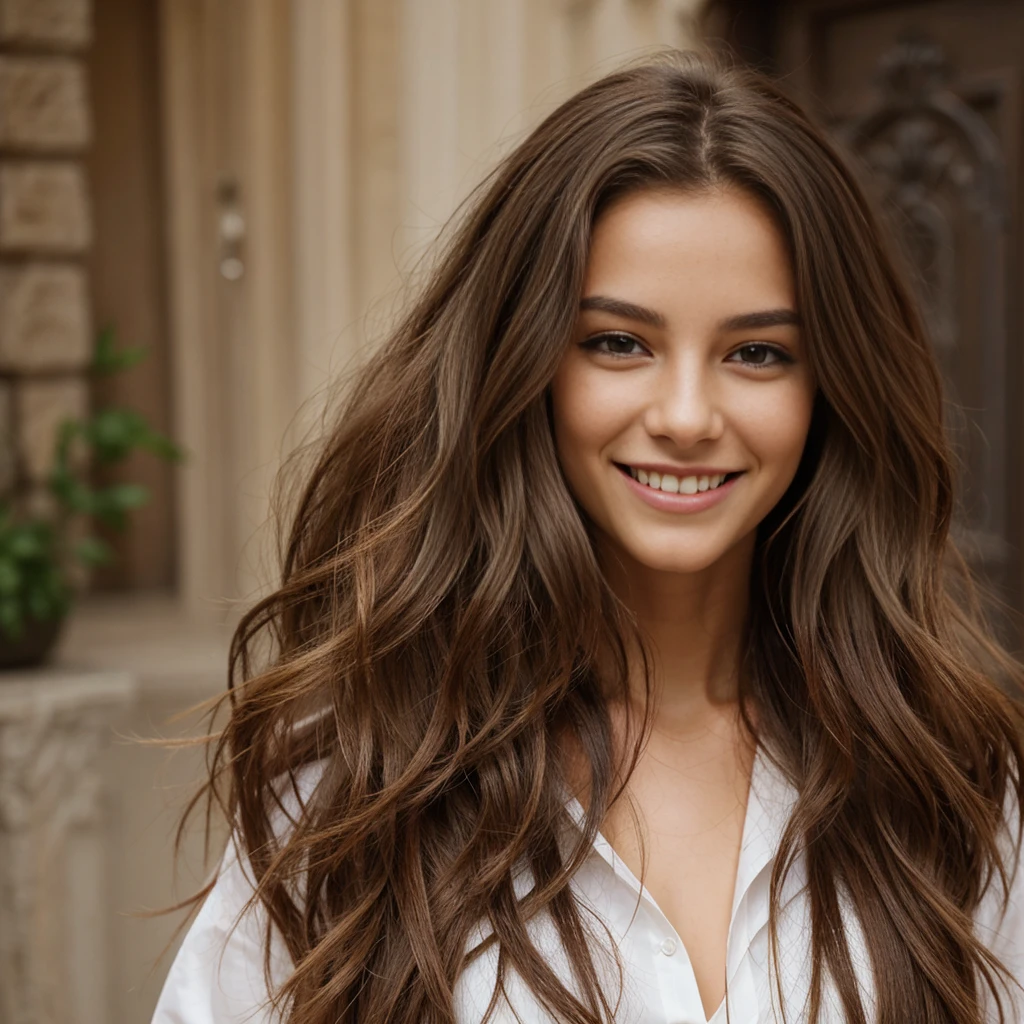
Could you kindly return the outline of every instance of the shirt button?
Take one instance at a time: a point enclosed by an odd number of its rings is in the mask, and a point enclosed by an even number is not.
[[[668,937],[661,943],[660,950],[665,956],[671,956],[677,951],[677,941],[672,937]]]

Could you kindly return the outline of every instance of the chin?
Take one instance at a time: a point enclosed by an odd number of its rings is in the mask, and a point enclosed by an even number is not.
[[[676,574],[693,574],[702,572],[712,567],[726,554],[726,550],[716,546],[696,550],[691,546],[685,550],[669,551],[635,547],[628,550],[631,557],[639,564],[652,571]]]

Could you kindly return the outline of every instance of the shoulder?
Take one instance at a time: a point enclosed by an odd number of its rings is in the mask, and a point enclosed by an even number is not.
[[[255,1024],[269,1024],[277,1019],[271,1012],[269,991],[264,972],[264,949],[266,938],[266,916],[261,905],[252,901],[254,882],[245,860],[232,838],[219,867],[215,883],[188,931],[170,969],[155,1011],[152,1024],[240,1024],[243,1020]],[[272,940],[271,960],[277,985],[286,979],[289,967],[287,954],[281,945]]]
[[[255,877],[236,835],[230,837],[216,873],[215,881],[183,941],[167,976],[153,1019],[153,1024],[278,1024],[281,1017],[273,1012],[270,994],[289,977],[293,966],[282,939],[268,926],[267,915],[261,903],[255,899]],[[306,802],[310,799],[324,773],[324,764],[318,763],[304,768],[291,780],[274,787],[279,808],[272,818],[279,839],[285,839]],[[270,976],[264,970],[268,939]]]

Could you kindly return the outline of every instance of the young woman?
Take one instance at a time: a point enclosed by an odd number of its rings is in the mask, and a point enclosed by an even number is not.
[[[980,624],[949,531],[954,492],[941,389],[922,319],[869,202],[823,135],[769,80],[695,55],[673,55],[607,77],[570,99],[517,148],[483,187],[415,308],[365,368],[305,487],[289,534],[280,589],[246,616],[234,640],[230,720],[217,742],[211,787],[222,798],[235,838],[168,978],[155,1020],[193,1024],[285,1020],[292,1024],[555,1021],[955,1024],[1018,1020],[1024,964],[1024,885],[1016,875],[1021,799],[1021,710],[1003,691],[1020,673]]]

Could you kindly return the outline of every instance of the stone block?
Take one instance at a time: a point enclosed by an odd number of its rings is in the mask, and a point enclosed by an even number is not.
[[[19,455],[23,470],[33,481],[45,480],[52,468],[54,451],[58,430],[65,419],[83,419],[89,410],[86,380],[70,378],[53,380],[24,380],[18,383],[16,394],[16,427],[19,443]]]
[[[73,162],[33,162],[23,161],[0,164],[0,251],[34,251],[68,253],[80,253],[88,247],[91,239],[91,222],[84,168]]]
[[[9,147],[25,147],[37,150],[62,150],[82,148],[88,143],[91,134],[84,65],[75,59],[59,57],[0,56],[0,144]]]
[[[59,49],[79,49],[88,46],[92,36],[92,0],[0,0],[0,42],[7,43],[31,44]]]
[[[92,354],[90,314],[86,276],[83,268],[69,265],[31,263],[21,266],[0,267],[0,369],[18,373],[81,369],[89,363]]]

